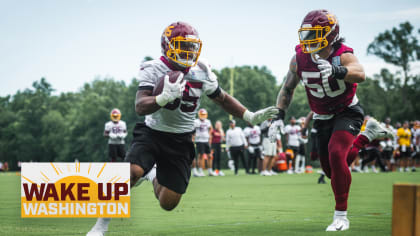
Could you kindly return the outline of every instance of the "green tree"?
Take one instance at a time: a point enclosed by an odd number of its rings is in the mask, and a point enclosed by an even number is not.
[[[403,71],[404,75],[402,83],[404,88],[406,88],[409,81],[410,63],[416,61],[420,59],[420,46],[413,26],[408,22],[399,24],[399,28],[393,27],[392,30],[387,30],[383,33],[381,33],[375,38],[373,42],[369,44],[367,49],[367,53],[375,55],[383,59],[385,62],[390,63],[401,68]]]

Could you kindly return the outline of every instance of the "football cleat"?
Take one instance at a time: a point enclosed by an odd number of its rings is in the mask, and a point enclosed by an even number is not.
[[[93,227],[86,235],[87,236],[102,236],[106,234],[104,233],[108,230],[108,226],[110,222],[111,218],[98,218],[96,223]]]
[[[221,176],[225,176],[225,175],[220,169],[218,175]]]
[[[366,128],[361,134],[367,137],[371,143],[374,139],[385,138],[395,139],[393,132],[387,128],[381,125],[376,119],[372,118],[370,118],[367,122],[366,124]]]
[[[332,223],[327,227],[326,231],[341,231],[348,230],[350,224],[348,219],[346,218],[348,217],[338,217],[340,218],[335,218]]]

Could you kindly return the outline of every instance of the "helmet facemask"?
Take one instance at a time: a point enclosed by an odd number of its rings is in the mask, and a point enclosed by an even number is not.
[[[169,41],[165,35],[165,40],[168,46],[168,49],[166,53],[166,56],[173,61],[183,67],[191,67],[196,65],[201,51],[202,43],[200,39],[193,35],[187,35],[184,37],[182,36],[174,37]]]
[[[335,23],[332,27],[328,26],[319,26],[319,25],[312,27],[313,26],[309,24],[305,24],[298,30],[299,39],[302,51],[305,53],[314,53],[318,52],[329,45],[327,38],[330,33],[334,31],[336,25]],[[331,42],[332,43],[335,41],[337,37]]]

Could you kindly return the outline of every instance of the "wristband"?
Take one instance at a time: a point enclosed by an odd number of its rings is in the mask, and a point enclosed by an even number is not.
[[[285,111],[282,109],[278,108],[278,112],[279,111],[276,118],[273,120],[284,120],[285,116]]]
[[[160,107],[164,107],[168,102],[165,97],[161,94],[155,97],[156,102]]]
[[[340,80],[343,80],[348,72],[348,69],[344,66],[339,66],[333,65],[332,67],[333,77]]]

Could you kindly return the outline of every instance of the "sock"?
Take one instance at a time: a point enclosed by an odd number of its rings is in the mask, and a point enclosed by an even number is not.
[[[349,152],[347,158],[347,164],[350,165],[354,160],[359,152],[359,150],[369,143],[369,141],[367,137],[361,134],[357,136],[353,143],[353,146]]]
[[[354,136],[350,132],[346,131],[336,131],[331,135],[330,141],[328,145],[329,157],[329,161],[331,169],[331,184],[335,197],[336,205],[335,210],[340,211],[347,211],[347,202],[351,181],[351,173],[348,168],[347,161],[347,157],[354,140]]]
[[[347,211],[341,211],[335,210],[334,214],[334,218],[346,218],[347,214]]]

